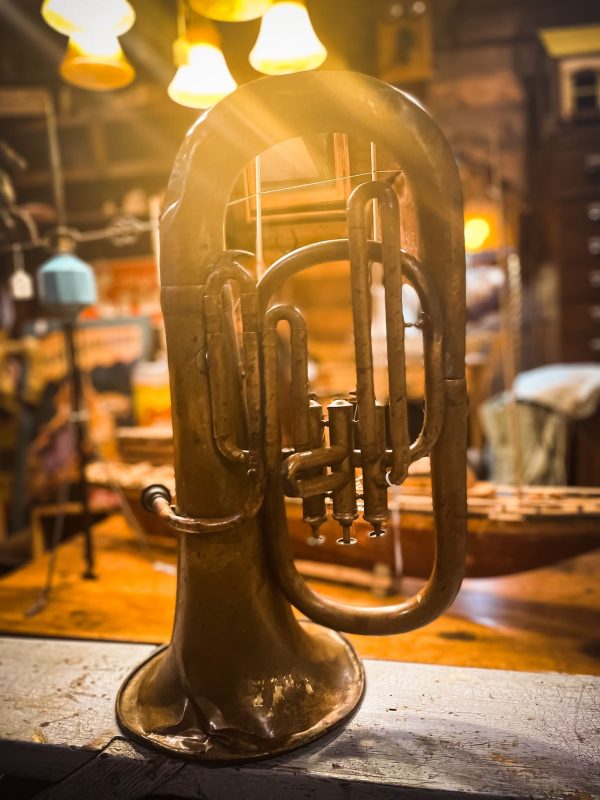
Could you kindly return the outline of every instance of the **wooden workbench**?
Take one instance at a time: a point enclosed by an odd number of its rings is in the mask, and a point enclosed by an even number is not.
[[[557,566],[503,578],[467,580],[451,610],[424,629],[398,636],[384,637],[349,636],[361,656],[433,664],[600,675],[600,580],[600,553],[584,555]],[[28,619],[24,612],[32,606],[45,580],[47,555],[0,580],[0,633],[147,643],[162,643],[170,638],[175,593],[174,540],[153,538],[150,552],[142,548],[119,514],[96,526],[98,581],[82,580],[82,540],[74,539],[60,547],[52,596],[45,610]],[[312,581],[312,586],[323,593],[352,603],[373,604],[393,601],[399,598],[378,599],[369,592]],[[401,589],[408,595],[420,585],[418,581],[406,578]]]
[[[196,798],[207,800],[269,800],[280,796],[290,800],[379,800],[483,800],[575,798],[589,800],[598,796],[598,703],[600,678],[460,668],[366,661],[367,691],[359,710],[349,723],[310,745],[285,756],[250,765],[213,768],[153,753],[124,739],[114,720],[114,692],[127,673],[153,651],[153,646],[94,642],[0,638],[0,772],[53,783],[34,796],[39,800],[140,800],[149,796]]]

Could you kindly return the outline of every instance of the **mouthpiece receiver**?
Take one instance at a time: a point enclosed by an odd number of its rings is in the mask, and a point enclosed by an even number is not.
[[[151,513],[157,513],[160,507],[165,503],[171,508],[172,496],[168,488],[161,484],[153,484],[144,488],[141,494],[141,502],[144,509]]]

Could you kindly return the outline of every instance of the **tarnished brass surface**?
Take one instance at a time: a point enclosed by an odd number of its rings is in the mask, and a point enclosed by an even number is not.
[[[119,721],[129,732],[151,744],[182,754],[213,760],[236,760],[260,757],[281,752],[310,741],[343,721],[355,708],[364,690],[363,668],[349,644],[335,632],[311,623],[300,624],[294,619],[290,607],[266,569],[263,537],[258,526],[244,526],[224,534],[210,534],[196,537],[185,534],[180,537],[176,618],[171,644],[140,667],[123,686],[116,703]]]
[[[143,501],[179,531],[177,607],[171,644],[129,676],[117,699],[118,722],[128,733],[174,753],[220,762],[276,754],[313,739],[347,717],[362,697],[364,677],[352,649],[333,629],[362,634],[401,633],[430,622],[454,600],[463,576],[466,521],[465,453],[466,443],[466,395],[464,377],[464,258],[461,197],[455,162],[443,137],[426,112],[401,92],[373,78],[346,72],[318,72],[267,78],[241,87],[203,116],[189,133],[173,169],[161,225],[161,278],[173,408],[177,510],[163,487],[148,487]],[[397,200],[389,185],[372,181],[357,187],[348,201],[348,239],[324,242],[289,253],[269,268],[257,286],[224,245],[224,212],[239,170],[263,150],[286,139],[329,131],[349,131],[391,152],[404,171],[416,203],[420,262],[400,250]],[[433,572],[422,592],[400,604],[376,609],[345,606],[314,594],[296,571],[289,546],[283,495],[302,497],[305,520],[316,542],[331,499],[343,545],[353,545],[352,523],[357,514],[355,468],[362,470],[364,514],[376,537],[385,531],[388,484],[402,482],[411,461],[431,453],[437,552]],[[320,262],[350,260],[357,376],[356,392],[331,404],[326,418],[308,388],[305,321],[295,308],[271,305],[271,296],[290,275]],[[415,442],[408,441],[401,287],[404,276],[421,296],[427,397],[424,428]],[[369,264],[382,262],[386,294],[390,404],[388,410],[374,403]],[[282,451],[277,360],[277,322],[291,327],[293,448]],[[378,203],[382,220],[382,242],[369,241],[365,213],[372,197]],[[232,331],[231,282],[239,291],[243,331],[240,351]],[[314,621],[302,624],[294,620],[291,603]]]

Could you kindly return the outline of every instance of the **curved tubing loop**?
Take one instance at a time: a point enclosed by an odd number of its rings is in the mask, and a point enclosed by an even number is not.
[[[282,468],[285,477],[286,495],[294,497],[308,498],[340,487],[346,480],[342,475],[320,475],[300,477],[301,473],[321,467],[332,466],[340,462],[347,454],[343,447],[325,447],[315,448],[311,446],[310,397],[308,374],[308,356],[306,323],[300,311],[293,306],[280,304],[270,307],[264,316],[263,331],[263,362],[265,366],[265,418],[267,422],[278,419],[278,382],[277,363],[279,344],[276,328],[279,322],[284,321],[289,325],[291,337],[291,391],[294,452],[285,459]],[[277,431],[273,430],[268,438],[269,444],[266,449],[267,464],[278,465],[281,459],[280,442]]]
[[[291,399],[294,449],[299,450],[307,450],[310,446],[309,392],[308,369],[307,331],[304,318],[298,309],[289,305],[278,304],[269,308],[263,318],[263,339],[268,342],[268,348],[263,351],[264,364],[268,360],[278,358],[279,342],[276,325],[282,321],[288,324],[290,332],[291,366],[290,374],[291,380]],[[269,419],[269,408],[265,412],[265,417]],[[275,375],[275,370],[271,370],[268,376]]]
[[[401,603],[377,608],[355,606],[332,601],[312,591],[297,571],[290,546],[284,502],[284,485],[281,466],[281,451],[279,445],[269,448],[267,484],[262,516],[270,541],[271,560],[281,586],[289,601],[304,614],[318,623],[344,632],[368,635],[397,634],[421,627],[434,619],[447,608],[457,594],[462,580],[464,556],[460,540],[464,520],[456,522],[457,530],[447,530],[437,513],[436,557],[431,576],[424,588],[413,597]],[[411,446],[411,462],[421,457],[433,447],[438,439],[444,419],[445,407],[445,385],[442,361],[442,312],[437,291],[416,259],[402,251],[401,258],[404,275],[417,292],[422,305],[425,368],[427,393],[435,401],[427,403],[423,427],[417,439]],[[318,263],[349,259],[348,239],[326,241],[304,247],[283,256],[268,269],[258,285],[260,309],[264,309],[273,293],[291,276]],[[382,262],[382,244],[368,240],[368,262]],[[276,389],[268,391],[267,415],[278,408]],[[453,407],[461,414],[461,403],[450,402],[446,422],[452,426]]]
[[[400,603],[377,608],[351,605],[330,600],[312,591],[296,569],[290,546],[282,491],[268,487],[263,504],[262,519],[267,531],[272,565],[282,590],[291,604],[318,624],[348,633],[366,635],[386,635],[403,633],[426,625],[446,610],[457,594],[461,584],[464,568],[464,554],[460,545],[461,530],[451,531],[437,529],[435,563],[430,577],[423,589],[411,598]],[[458,528],[464,527],[464,519]]]
[[[404,321],[402,303],[402,258],[400,250],[400,216],[397,195],[391,185],[381,181],[370,181],[357,186],[348,199],[348,235],[351,276],[355,350],[357,377],[358,422],[361,445],[365,510],[374,505],[373,499],[378,495],[377,485],[400,484],[406,477],[410,461],[404,342]],[[391,470],[386,474],[386,453],[381,451],[380,437],[374,383],[371,327],[372,321],[370,260],[368,256],[368,227],[366,219],[366,206],[372,200],[377,202],[381,221],[381,246],[385,296],[388,366],[388,384],[391,443]]]
[[[319,71],[266,78],[245,84],[204,114],[192,128],[178,154],[166,194],[161,222],[161,283],[164,298],[172,292],[183,307],[186,289],[204,286],[217,259],[224,249],[224,218],[239,171],[258,154],[288,139],[336,131],[349,132],[391,153],[405,174],[414,198],[420,257],[441,299],[445,340],[441,353],[446,397],[443,425],[431,455],[434,512],[437,531],[437,553],[432,575],[422,592],[406,603],[382,609],[347,608],[315,596],[296,572],[286,531],[282,476],[268,468],[268,484],[261,516],[274,575],[289,601],[320,624],[359,634],[397,633],[423,625],[443,611],[456,595],[463,575],[466,531],[466,483],[465,474],[466,418],[464,319],[465,274],[462,199],[456,164],[445,138],[426,112],[402,92],[370,76],[343,71]],[[207,409],[204,392],[199,396],[201,415],[189,415],[189,402],[206,383],[204,375],[188,368],[193,345],[186,339],[169,343],[175,434],[177,497],[182,510],[227,506],[232,497],[226,486],[240,487],[240,480],[218,452],[214,453],[201,435]],[[180,324],[186,334],[203,335],[200,327],[179,313],[165,318],[166,330],[177,339]]]
[[[416,439],[410,446],[410,464],[429,453],[437,441],[443,423],[444,413],[443,333],[443,317],[439,293],[418,260],[404,251],[400,251],[403,275],[418,294],[423,312],[421,326],[423,336],[426,397],[423,426]],[[287,253],[275,262],[264,274],[257,285],[259,308],[263,313],[273,294],[277,292],[287,280],[297,273],[320,263],[324,263],[349,260],[349,243],[347,239],[335,239],[312,244]],[[368,240],[368,259],[370,263],[382,263],[382,243]],[[393,451],[388,451],[389,460]]]
[[[254,481],[261,482],[264,471],[260,455],[262,430],[259,334],[256,287],[254,281],[248,272],[234,260],[236,253],[225,251],[218,260],[206,283],[204,297],[204,309],[206,324],[208,369],[214,439],[221,454],[228,460],[248,465],[248,476]],[[240,303],[243,326],[243,361],[241,365],[245,390],[244,394],[247,422],[248,450],[241,448],[234,440],[229,406],[223,373],[228,367],[223,326],[226,315],[222,300],[222,293],[228,282],[236,282],[240,288]]]
[[[250,479],[247,497],[242,511],[222,517],[210,518],[192,517],[178,514],[166,498],[156,497],[152,508],[176,531],[188,533],[204,533],[225,531],[241,525],[257,515],[263,501],[265,484],[264,469],[260,455],[260,445],[262,433],[260,407],[261,398],[259,338],[256,289],[254,281],[245,269],[234,260],[236,253],[224,251],[217,261],[206,283],[204,291],[204,309],[207,343],[206,355],[211,364],[209,386],[210,390],[213,434],[218,450],[224,458],[247,466],[247,475]],[[244,451],[233,441],[227,397],[221,370],[227,369],[227,352],[223,327],[225,315],[222,299],[222,292],[231,280],[240,286],[240,301],[243,324],[243,368],[245,383],[245,402],[247,414],[249,449]]]
[[[228,530],[239,526],[256,516],[262,505],[264,495],[258,482],[251,481],[247,500],[243,511],[221,518],[199,518],[189,517],[178,514],[167,500],[158,497],[154,502],[154,511],[173,529],[179,532],[199,534],[206,533],[214,533]]]

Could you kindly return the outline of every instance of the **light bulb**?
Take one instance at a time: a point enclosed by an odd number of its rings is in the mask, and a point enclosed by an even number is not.
[[[216,45],[206,42],[198,42],[187,45],[187,62],[179,66],[175,75],[168,88],[168,95],[178,104],[193,108],[204,109],[209,108],[235,89],[237,85],[230,72],[221,49]]]
[[[273,4],[263,17],[258,38],[249,56],[250,63],[258,71],[271,75],[283,74],[313,69],[321,65],[327,56],[327,51],[314,32],[307,10],[301,2],[283,0]]]
[[[486,242],[490,235],[491,229],[489,222],[482,217],[472,217],[466,221],[464,226],[465,246],[467,251],[472,252],[480,250]]]
[[[107,31],[117,36],[122,35],[133,26],[135,19],[135,11],[127,0],[45,0],[41,9],[41,14],[48,25],[59,32],[67,36],[87,32]]]
[[[67,49],[60,67],[60,73],[64,80],[81,88],[98,91],[107,91],[123,87],[129,84],[135,76],[135,72],[131,64],[127,61],[116,35],[103,30],[75,34],[70,37]]]

